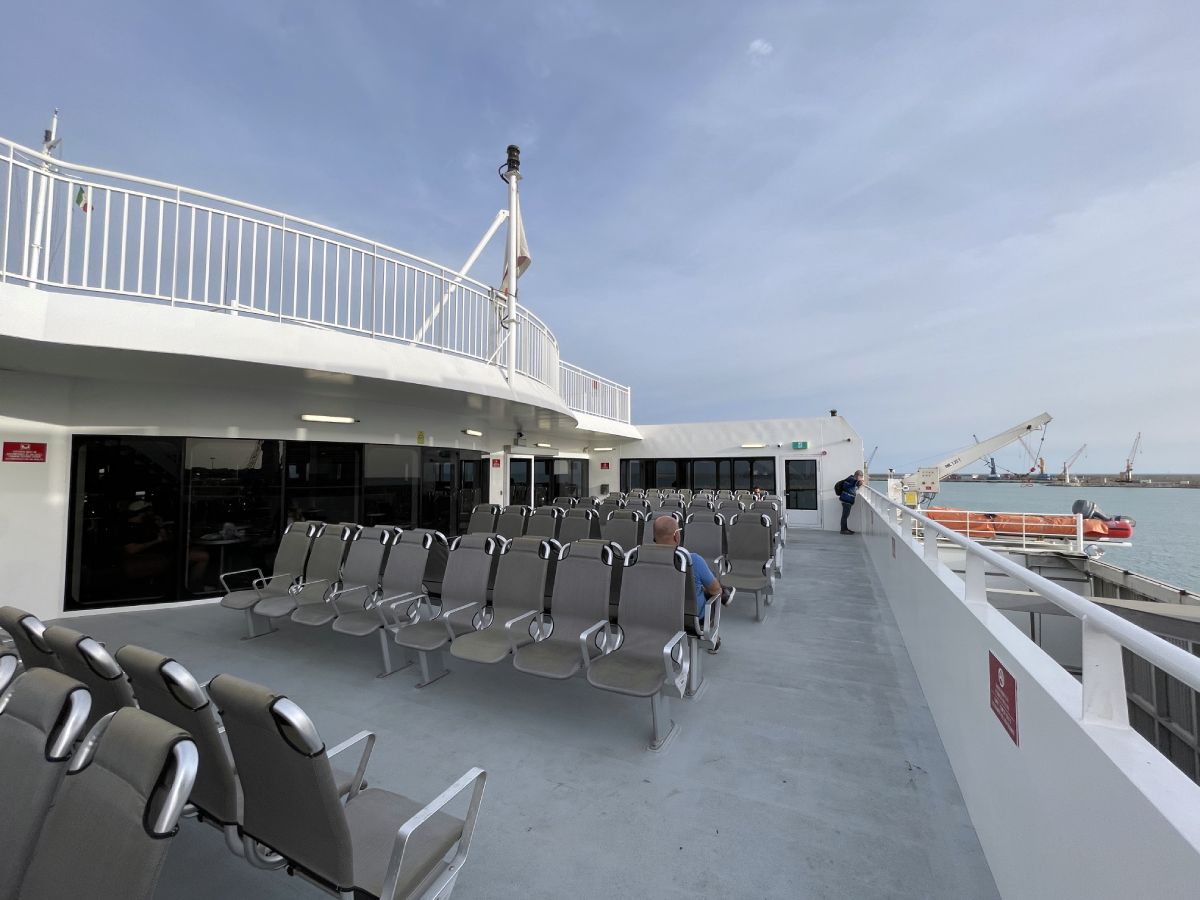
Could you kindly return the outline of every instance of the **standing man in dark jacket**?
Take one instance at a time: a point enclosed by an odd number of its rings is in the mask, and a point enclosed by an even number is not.
[[[839,498],[842,504],[841,527],[841,534],[855,534],[848,526],[848,518],[855,501],[858,488],[862,485],[863,475],[863,470],[856,470],[853,475],[843,480],[841,493]]]

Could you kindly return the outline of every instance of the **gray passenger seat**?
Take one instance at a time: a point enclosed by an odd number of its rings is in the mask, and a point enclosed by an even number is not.
[[[121,708],[136,706],[133,690],[125,673],[115,659],[99,642],[77,631],[62,626],[54,625],[47,628],[44,635],[46,642],[56,654],[63,673],[86,685],[91,695],[91,706],[86,727],[91,728],[102,717]]]

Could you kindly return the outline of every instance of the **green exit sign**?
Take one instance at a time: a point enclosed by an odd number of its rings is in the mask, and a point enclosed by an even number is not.
[[[792,450],[807,450],[809,446],[807,441],[792,441]]]

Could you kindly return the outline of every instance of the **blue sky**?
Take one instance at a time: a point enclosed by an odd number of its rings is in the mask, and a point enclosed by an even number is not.
[[[1090,450],[1076,471],[1117,471],[1137,431],[1144,432],[1141,471],[1200,471],[1200,21],[1193,3],[711,2],[243,2],[71,3],[10,8],[0,56],[0,135],[34,144],[52,107],[61,107],[65,155],[72,160],[193,186],[329,223],[450,265],[459,265],[505,200],[496,170],[510,141],[524,148],[523,206],[534,263],[522,282],[522,300],[554,328],[567,359],[634,386],[635,420],[651,422],[804,416],[838,407],[879,454],[874,465],[907,468],[1045,410],[1054,415],[1044,449],[1053,469],[1085,441]],[[475,274],[498,281],[501,259],[493,251]]]

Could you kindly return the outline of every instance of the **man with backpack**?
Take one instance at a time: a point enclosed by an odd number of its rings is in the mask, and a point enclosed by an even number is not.
[[[856,470],[853,475],[834,484],[834,488],[842,504],[841,526],[840,533],[846,535],[851,535],[857,533],[849,529],[848,518],[855,501],[858,488],[862,485],[863,477],[863,470]]]

